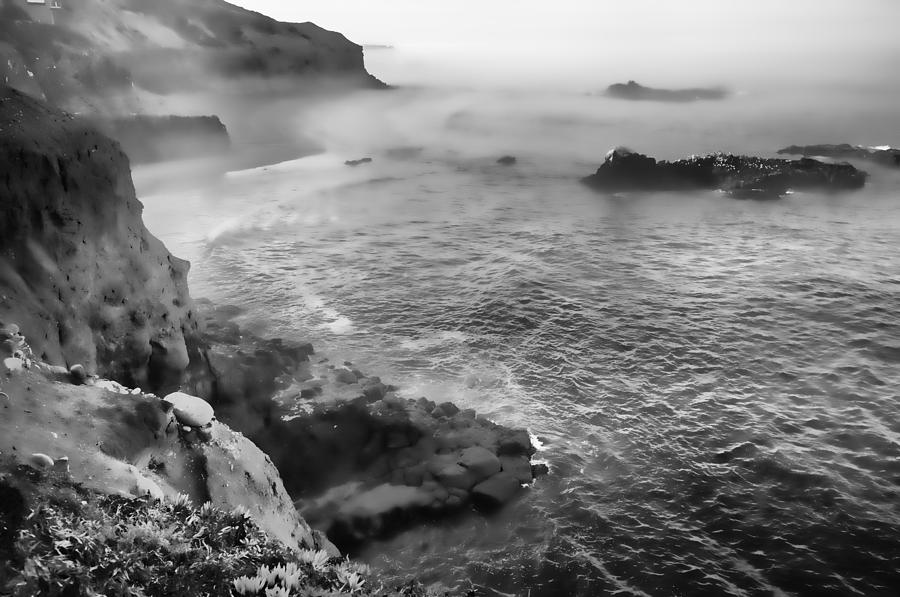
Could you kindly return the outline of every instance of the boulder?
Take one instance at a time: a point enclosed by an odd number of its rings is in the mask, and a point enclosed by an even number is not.
[[[520,483],[512,474],[505,472],[499,472],[488,479],[476,485],[472,490],[472,498],[474,503],[480,507],[490,509],[500,507],[509,501],[518,491],[520,487]]]
[[[517,479],[520,483],[525,484],[532,482],[534,476],[532,470],[532,466],[527,456],[502,456],[499,458],[503,471],[508,473]]]
[[[517,162],[517,158],[515,156],[507,155],[498,159],[497,162],[498,164],[508,166],[513,165]]]
[[[201,398],[180,392],[175,392],[166,396],[164,400],[172,404],[175,416],[177,420],[180,424],[192,427],[203,427],[209,424],[212,420],[214,416],[214,411],[211,405]]]
[[[463,450],[457,463],[469,471],[476,481],[481,481],[501,471],[501,462],[494,453],[480,446],[474,446]]]

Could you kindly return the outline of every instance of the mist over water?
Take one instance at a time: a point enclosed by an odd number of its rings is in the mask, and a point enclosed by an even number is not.
[[[673,57],[658,39],[646,53],[634,54],[626,32],[604,42],[620,49],[598,63],[573,42],[568,61],[537,36],[530,52],[517,45],[488,55],[463,43],[452,53],[436,44],[366,52],[369,71],[402,88],[299,104],[290,122],[326,150],[318,156],[230,174],[224,180],[189,190],[144,196],[146,225],[178,255],[192,260],[192,294],[247,307],[244,322],[262,333],[312,340],[318,351],[399,385],[403,396],[454,400],[505,424],[526,427],[540,438],[551,471],[494,518],[471,515],[411,530],[357,554],[386,575],[409,575],[462,588],[475,584],[512,595],[893,595],[900,591],[900,425],[896,416],[900,372],[900,261],[900,172],[862,164],[873,176],[864,191],[845,195],[798,193],[776,202],[737,202],[716,193],[605,195],[592,193],[577,181],[597,168],[608,148],[622,144],[663,159],[717,151],[765,155],[792,143],[900,144],[898,82],[879,61],[896,52],[872,24],[868,47],[859,32],[848,33],[844,50],[824,55],[822,40],[785,56],[787,32],[812,42],[814,35],[792,18],[836,25],[837,3],[804,3],[809,13],[794,8],[737,64],[739,45],[721,47],[721,56],[706,63],[689,60],[716,50],[700,39]],[[607,84],[632,79],[658,88],[724,84],[734,92],[730,99],[684,104],[621,101],[600,96]],[[738,7],[733,24],[742,40],[759,30],[758,13]],[[659,33],[703,28],[682,15],[665,28],[665,12],[648,18]],[[350,168],[343,161],[369,156],[374,162]],[[495,163],[506,153],[519,159],[511,168]],[[872,1],[873,14],[889,5]]]

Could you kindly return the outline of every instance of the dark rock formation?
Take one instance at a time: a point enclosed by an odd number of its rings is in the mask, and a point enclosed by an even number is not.
[[[777,154],[796,155],[849,159],[857,159],[866,160],[891,167],[900,167],[900,149],[893,148],[888,146],[870,147],[848,144],[844,143],[835,145],[827,144],[799,146],[793,145],[779,150]]]
[[[54,11],[56,24],[39,23],[23,18],[0,18],[0,80],[67,110],[126,113],[139,111],[148,93],[165,94],[229,88],[240,77],[282,82],[300,88],[308,88],[310,82],[339,79],[353,86],[384,86],[365,71],[362,48],[338,33],[327,31],[311,23],[283,23],[219,0],[188,2],[180,0],[82,0],[63,2],[63,9]],[[0,0],[4,14],[15,12],[14,4],[25,0]]]
[[[214,306],[200,299],[195,309],[206,330],[201,345],[190,348],[192,357],[185,390],[208,399],[215,408],[217,418],[247,435],[270,456],[281,473],[285,486],[312,525],[325,531],[343,549],[351,549],[369,538],[394,533],[424,518],[455,512],[472,502],[487,508],[499,507],[514,497],[508,478],[517,480],[514,489],[533,480],[530,458],[534,451],[527,431],[504,428],[448,402],[439,405],[424,398],[416,400],[398,398],[393,388],[347,364],[336,368],[325,361],[311,363],[312,347],[307,344],[261,339],[232,322],[240,309]],[[501,474],[505,475],[484,486],[476,498],[475,487]]]
[[[40,359],[58,365],[83,364],[87,370],[133,386],[155,389],[176,386],[189,361],[186,340],[199,332],[186,282],[189,264],[171,255],[146,229],[141,218],[142,206],[135,196],[128,161],[120,146],[81,120],[46,107],[31,98],[8,88],[0,88],[0,288],[0,319],[19,322]]]
[[[727,90],[719,87],[707,88],[667,89],[645,87],[632,80],[625,84],[619,83],[608,86],[606,96],[629,100],[641,100],[665,102],[689,102],[701,100],[718,100],[726,98],[728,94]]]
[[[583,179],[584,183],[597,190],[614,192],[641,190],[652,191],[708,189],[720,189],[737,198],[778,198],[791,189],[839,191],[861,188],[865,183],[867,174],[846,163],[835,164],[825,163],[811,159],[789,160],[719,154],[685,159],[672,162],[662,161],[618,147],[608,153],[604,162],[596,173]]]
[[[226,155],[230,147],[229,135],[225,126],[217,116],[161,116],[135,115],[135,116],[111,119],[93,119],[99,129],[120,143],[133,164],[161,162],[173,160]]]
[[[353,167],[363,164],[370,163],[373,161],[371,157],[366,157],[358,159],[344,161],[345,165]]]
[[[497,163],[501,165],[513,165],[517,162],[517,158],[515,156],[511,156],[507,155],[508,156],[503,156],[497,160]]]

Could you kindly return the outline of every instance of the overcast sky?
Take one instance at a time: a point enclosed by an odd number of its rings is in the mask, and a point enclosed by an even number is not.
[[[628,63],[639,58],[645,64],[655,64],[662,74],[691,65],[694,71],[718,74],[735,67],[764,72],[773,66],[766,61],[795,62],[795,67],[810,68],[827,75],[829,69],[850,74],[862,70],[896,78],[895,60],[900,59],[900,0],[236,0],[238,4],[285,21],[312,21],[327,29],[339,31],[359,44],[390,44],[407,51],[430,52],[435,57],[450,56],[474,66],[487,56],[486,49],[498,61],[514,56],[537,61],[534,67],[551,69],[572,59],[602,58],[604,69],[618,61]],[[623,69],[633,72],[636,62]]]

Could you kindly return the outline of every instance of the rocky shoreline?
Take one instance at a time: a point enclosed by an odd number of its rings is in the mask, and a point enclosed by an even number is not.
[[[396,389],[346,363],[336,366],[318,357],[308,343],[261,338],[234,324],[239,309],[192,300],[187,287],[188,263],[174,257],[144,227],[126,156],[118,145],[84,122],[9,88],[0,88],[0,160],[7,175],[0,181],[2,234],[0,238],[0,398],[4,415],[0,421],[0,484],[12,488],[22,474],[38,480],[58,477],[87,491],[151,501],[185,500],[197,507],[207,503],[226,509],[243,506],[256,526],[291,550],[321,550],[330,559],[345,551],[413,525],[471,508],[489,512],[515,498],[542,470],[530,463],[534,450],[528,432],[504,427],[452,404],[400,397]],[[13,540],[5,548],[15,550],[23,567],[30,556]],[[4,571],[11,583],[25,574],[21,568]],[[315,522],[315,531],[300,514],[298,507]]]

